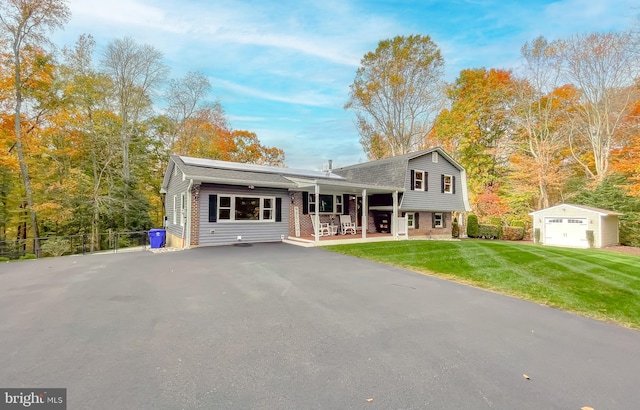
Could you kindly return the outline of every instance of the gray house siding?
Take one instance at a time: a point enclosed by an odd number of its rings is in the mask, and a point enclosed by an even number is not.
[[[243,242],[249,243],[266,242],[276,242],[288,237],[289,229],[289,207],[291,202],[288,190],[284,189],[259,188],[251,189],[245,187],[205,184],[200,187],[200,216],[199,245],[216,245]],[[209,222],[209,195],[219,195],[230,195],[253,196],[269,196],[280,198],[281,204],[281,221],[275,222],[246,221],[248,222],[224,221]],[[240,242],[238,236],[242,238]]]
[[[431,211],[460,211],[465,209],[463,197],[462,179],[458,168],[439,155],[437,163],[432,162],[432,152],[428,154],[409,160],[408,167],[405,177],[405,192],[402,198],[400,209],[404,211],[418,210]],[[427,190],[423,191],[411,190],[411,170],[427,171]],[[443,193],[441,188],[442,182],[442,175],[450,175],[455,177],[455,186],[454,193]]]
[[[183,228],[186,229],[186,218],[184,221],[184,228],[181,224],[181,194],[189,195],[187,192],[190,180],[187,179],[183,180],[183,174],[181,170],[175,167],[170,176],[165,199],[165,210],[167,218],[167,224],[166,229],[168,233],[181,238],[183,234]],[[176,199],[175,202],[176,209],[174,209],[174,195]],[[174,210],[176,216],[174,224]]]

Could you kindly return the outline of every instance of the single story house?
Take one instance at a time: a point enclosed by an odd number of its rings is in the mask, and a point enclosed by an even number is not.
[[[181,247],[227,244],[242,242],[270,242],[307,237],[318,243],[321,232],[316,228],[325,223],[339,224],[340,215],[347,215],[357,228],[357,234],[366,240],[367,233],[387,234],[394,238],[415,236],[450,237],[453,218],[456,212],[470,211],[464,168],[439,147],[408,154],[335,169],[330,166],[323,171],[284,168],[171,155],[160,190],[165,195],[164,204],[168,246]]]
[[[619,216],[624,215],[617,212],[580,205],[562,204],[529,213],[533,218],[534,231],[539,230],[539,242],[546,245],[550,245],[581,248],[601,248],[619,243]],[[590,244],[589,236],[592,236],[593,244]]]

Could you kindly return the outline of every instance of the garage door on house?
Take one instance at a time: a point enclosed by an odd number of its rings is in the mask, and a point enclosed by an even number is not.
[[[587,222],[587,218],[570,218],[548,217],[545,220],[545,244],[549,245],[568,246],[573,247],[588,248],[588,244],[586,232],[588,227]]]

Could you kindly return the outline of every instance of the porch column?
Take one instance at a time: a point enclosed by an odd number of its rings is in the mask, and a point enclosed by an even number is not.
[[[392,195],[393,203],[393,208],[391,222],[391,231],[393,236],[397,241],[398,237],[398,191],[394,191]]]
[[[314,239],[315,243],[320,241],[319,236],[320,225],[319,212],[319,185],[315,183],[315,188],[314,192],[315,198],[315,214],[311,216],[315,219]]]
[[[362,238],[366,240],[366,233],[368,226],[368,220],[367,199],[367,193],[366,189],[363,189],[362,192],[362,227],[361,225],[362,231]]]

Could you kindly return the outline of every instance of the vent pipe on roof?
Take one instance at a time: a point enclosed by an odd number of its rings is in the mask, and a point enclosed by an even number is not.
[[[328,169],[331,170],[332,170],[332,162],[334,162],[330,159],[329,161],[328,159]]]

